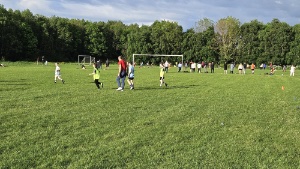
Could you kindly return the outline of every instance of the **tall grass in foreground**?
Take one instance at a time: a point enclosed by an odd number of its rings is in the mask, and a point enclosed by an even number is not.
[[[0,69],[0,139],[0,168],[300,168],[300,125],[299,121],[300,115],[300,78],[298,70],[295,77],[289,77],[289,72],[282,73],[279,69],[274,76],[263,75],[270,70],[257,70],[253,76],[248,69],[247,75],[230,74],[224,75],[222,69],[216,69],[214,74],[178,73],[176,68],[171,68],[166,75],[167,88],[159,87],[159,68],[135,68],[135,90],[130,92],[128,84],[123,92],[116,91],[117,86],[115,80],[117,73],[117,66],[113,65],[107,70],[101,70],[101,80],[104,84],[104,88],[98,91],[93,83],[92,77],[87,75],[92,72],[91,66],[84,71],[74,64],[61,64],[62,76],[66,83],[59,82],[54,85],[54,65],[43,66],[32,63],[10,65]]]

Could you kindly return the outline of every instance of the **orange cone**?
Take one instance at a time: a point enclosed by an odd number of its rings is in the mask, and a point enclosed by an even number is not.
[[[284,86],[282,86],[282,90],[284,90]]]

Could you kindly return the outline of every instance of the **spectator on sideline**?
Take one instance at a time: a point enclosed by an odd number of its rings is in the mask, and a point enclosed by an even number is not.
[[[108,57],[105,63],[106,67],[107,70],[109,67],[109,62]]]
[[[201,73],[201,68],[202,66],[200,61],[197,63],[198,73]]]
[[[255,64],[253,62],[251,65],[252,74],[254,74],[255,66]],[[271,68],[272,70],[272,67]]]
[[[224,74],[227,74],[227,61],[225,61],[224,64]]]
[[[243,66],[241,62],[238,67],[239,73],[240,74],[242,74],[243,68]]]
[[[178,64],[178,72],[180,72],[182,68],[182,63],[180,61]]]
[[[126,71],[127,67],[126,63],[122,58],[122,56],[118,56],[118,65],[119,65],[117,78],[116,79],[118,86],[119,87],[115,90],[119,91],[123,91],[125,86]],[[121,79],[121,83],[120,81]]]
[[[214,62],[211,62],[211,66],[210,64],[211,69],[211,73],[214,73]]]
[[[295,67],[296,66],[292,65],[290,71],[290,76],[294,76],[295,71]]]
[[[167,73],[168,73],[169,64],[167,60],[166,60],[164,64],[166,74]]]
[[[233,62],[231,62],[230,67],[230,73],[233,74],[234,68],[235,67]]]
[[[247,65],[244,61],[243,68],[243,74],[245,74],[246,73]]]

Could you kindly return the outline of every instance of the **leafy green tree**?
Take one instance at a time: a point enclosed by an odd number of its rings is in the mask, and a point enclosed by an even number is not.
[[[300,63],[300,24],[297,24],[293,26],[292,31],[294,35],[294,38],[292,42],[291,40],[290,46],[290,50],[287,55],[286,60],[286,64],[292,65],[290,64],[299,65]]]
[[[225,59],[230,60],[230,59],[234,60],[238,59],[235,57],[237,56],[238,44],[240,37],[240,22],[239,20],[235,18],[230,16],[231,17],[224,18],[219,20],[215,25],[216,39],[216,43],[217,41],[220,50],[221,58],[221,59]]]
[[[240,62],[245,62],[249,64],[253,62],[262,63],[267,63],[267,60],[266,60],[261,57],[260,42],[259,37],[258,35],[260,31],[264,30],[265,27],[264,27],[263,23],[256,20],[254,20],[249,23],[244,23],[241,27],[241,37],[238,46],[238,56],[237,61]]]
[[[93,23],[90,22],[86,24],[86,39],[85,43],[86,47],[92,55],[100,57],[101,56],[105,56],[107,52],[106,39],[105,34],[104,36],[105,30],[104,32],[105,27],[105,23],[101,22],[97,22]]]
[[[263,57],[269,61],[274,63],[275,64],[285,64],[285,58],[290,49],[290,45],[289,44],[292,40],[293,36],[292,35],[292,29],[289,25],[284,22],[281,22],[277,19],[273,19],[272,22],[267,24],[264,30],[260,31],[259,36],[259,38],[261,42],[260,46],[263,51],[262,56]]]

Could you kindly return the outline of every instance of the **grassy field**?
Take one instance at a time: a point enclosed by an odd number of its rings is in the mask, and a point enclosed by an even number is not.
[[[105,87],[98,92],[90,74],[93,70],[89,65],[86,70],[82,70],[75,64],[60,64],[62,76],[66,83],[54,83],[54,64],[50,62],[48,66],[36,65],[32,63],[8,63],[8,67],[0,68],[0,168],[156,168],[300,168],[300,70],[296,71],[295,77],[290,77],[288,72],[282,73],[279,69],[274,76],[263,74],[269,71],[257,70],[253,76],[248,69],[246,75],[230,74],[224,75],[222,69],[216,69],[214,74],[182,73],[177,73],[175,68],[171,68],[166,75],[166,81],[170,87],[159,87],[159,67],[135,69],[135,91],[130,91],[128,84],[123,92],[116,91],[116,85],[117,65],[112,65],[109,70],[101,70],[101,79]]]

